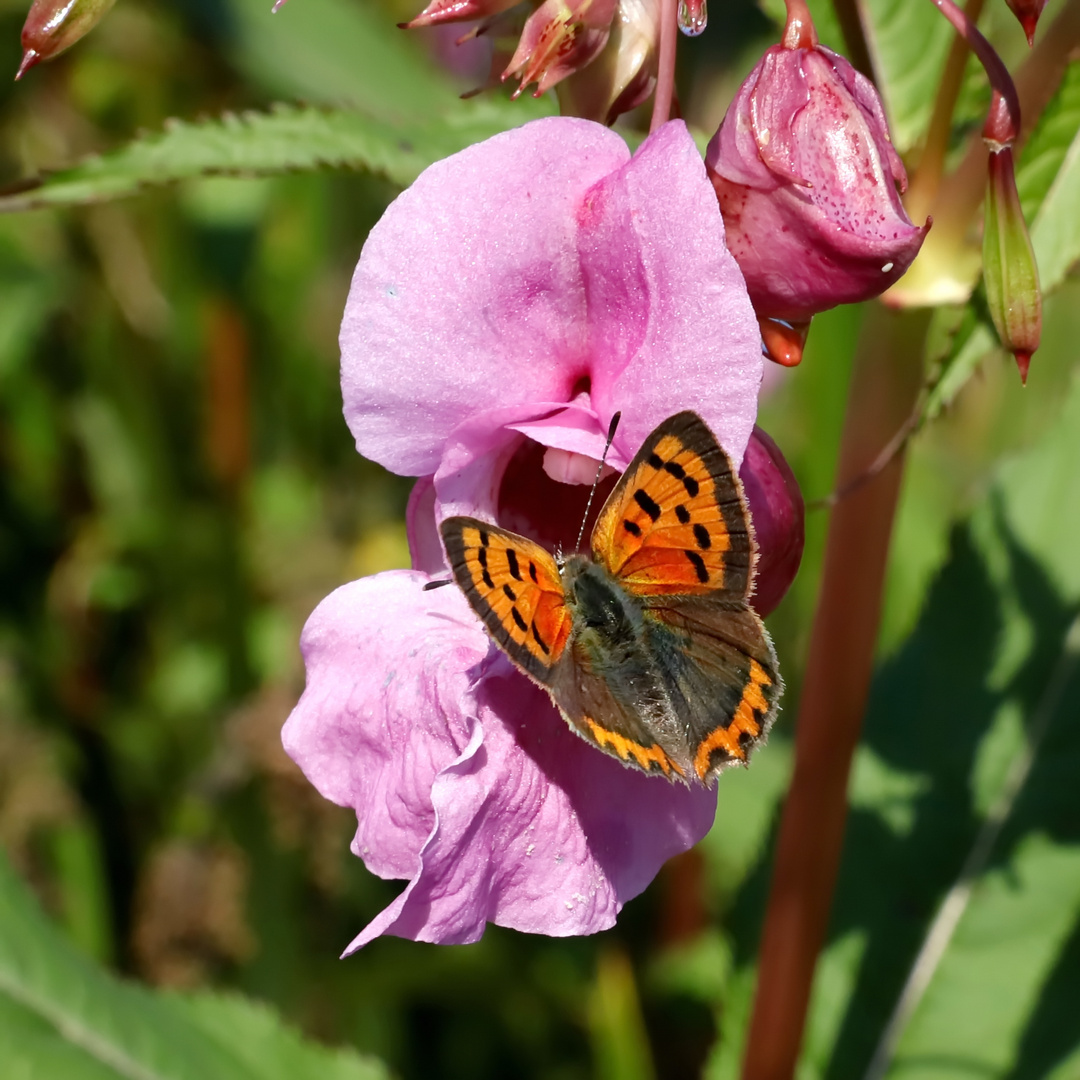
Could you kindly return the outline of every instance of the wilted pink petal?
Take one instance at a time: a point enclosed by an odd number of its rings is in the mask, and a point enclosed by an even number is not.
[[[927,228],[913,225],[902,207],[896,185],[906,185],[903,167],[890,140],[880,101],[872,85],[844,59],[826,48],[787,48],[779,45],[768,50],[741,88],[708,150],[706,160],[724,216],[729,246],[742,268],[757,314],[796,322],[841,303],[861,301],[880,294],[902,275],[919,250]]]

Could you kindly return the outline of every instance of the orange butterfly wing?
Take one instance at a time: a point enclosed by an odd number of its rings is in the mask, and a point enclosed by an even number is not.
[[[549,683],[551,669],[562,656],[572,625],[558,568],[551,554],[532,540],[470,517],[453,517],[442,521],[441,532],[455,580],[495,640],[514,662],[540,683]]]
[[[702,420],[693,412],[682,412],[663,422],[646,440],[604,506],[592,536],[593,557],[608,568],[624,588],[639,596],[700,595],[720,590],[733,600],[742,601],[749,590],[756,550],[745,502],[730,460]]]

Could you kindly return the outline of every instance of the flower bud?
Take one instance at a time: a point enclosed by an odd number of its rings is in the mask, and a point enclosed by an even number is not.
[[[797,480],[777,445],[760,427],[755,426],[747,446],[740,472],[757,539],[758,555],[755,590],[750,603],[762,618],[777,607],[795,578],[801,562],[804,544],[804,503]]]
[[[74,44],[98,24],[116,0],[34,0],[23,26],[21,39],[24,55],[15,78],[19,78],[39,61],[51,59]]]
[[[657,66],[660,10],[660,0],[620,0],[612,21],[610,36],[601,53],[589,64],[559,84],[558,93],[562,113],[594,120],[611,125],[618,116],[635,108],[646,99],[655,87]]]
[[[1004,346],[1014,354],[1023,381],[1025,383],[1031,356],[1038,347],[1041,331],[1041,297],[1037,267],[1031,242],[1021,208],[1015,180],[1012,149],[1005,147],[990,153],[983,245],[984,281],[988,305],[995,327]]]
[[[459,21],[489,18],[513,7],[519,0],[432,0],[425,9],[409,22],[398,24],[403,29],[413,29]]]
[[[907,187],[904,168],[891,142],[881,103],[871,83],[840,56],[823,47],[771,47],[738,92],[707,151],[706,164],[720,203],[729,247],[742,270],[758,317],[797,323],[834,306],[876,297],[900,277],[917,254],[929,224],[917,228],[904,212],[896,186]]]
[[[534,96],[540,96],[569,75],[590,63],[601,51],[607,43],[617,0],[545,0],[527,21],[516,51],[503,74],[503,79],[515,76],[521,80],[514,96],[519,95],[531,82],[538,84]]]

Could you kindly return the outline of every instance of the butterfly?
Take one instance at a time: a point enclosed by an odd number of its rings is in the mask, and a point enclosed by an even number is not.
[[[702,419],[688,410],[663,421],[645,441],[603,506],[591,536],[591,554],[556,556],[527,538],[472,517],[449,517],[439,526],[454,579],[496,643],[519,669],[545,689],[571,728],[588,742],[633,768],[686,783],[710,786],[724,767],[745,762],[771,726],[782,690],[775,652],[763,622],[747,603],[753,587],[756,546],[746,500],[730,460]]]

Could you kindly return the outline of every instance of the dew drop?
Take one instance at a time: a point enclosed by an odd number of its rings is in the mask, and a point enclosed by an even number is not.
[[[683,34],[690,37],[697,37],[706,29],[708,17],[706,0],[680,0],[677,13],[678,26]]]
[[[887,273],[891,271],[894,267],[894,263],[890,261],[884,264],[881,269],[883,273]]]

